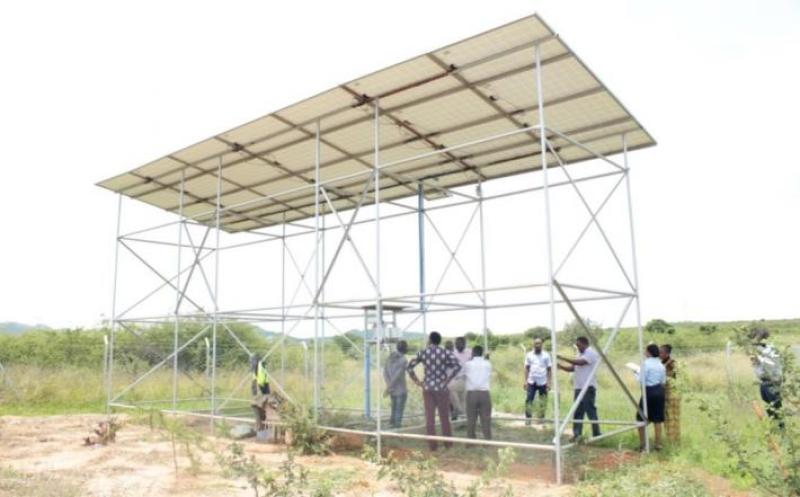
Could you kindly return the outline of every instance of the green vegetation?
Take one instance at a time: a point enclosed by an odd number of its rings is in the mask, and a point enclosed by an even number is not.
[[[497,451],[498,459],[486,458],[486,469],[462,491],[456,488],[453,482],[446,480],[438,470],[437,461],[419,452],[413,452],[407,457],[400,457],[392,451],[385,457],[379,458],[373,446],[367,445],[362,455],[364,459],[378,465],[379,469],[378,475],[379,479],[389,478],[401,492],[408,497],[478,497],[485,490],[500,490],[502,497],[513,497],[514,493],[510,485],[502,481],[510,465],[516,457],[516,453],[513,449],[505,448]]]
[[[567,451],[567,475],[584,480],[577,489],[580,496],[645,495],[653,491],[652,478],[661,471],[658,495],[704,495],[687,468],[723,476],[738,488],[775,488],[775,481],[790,481],[783,469],[796,468],[788,457],[796,449],[786,441],[800,439],[779,434],[758,417],[754,407],[762,406],[745,345],[734,332],[753,323],[669,323],[645,329],[645,342],[670,343],[681,371],[680,390],[682,394],[682,443],[659,454],[644,457],[636,471],[595,471],[591,457],[600,451],[585,449]],[[0,335],[0,362],[6,367],[0,374],[0,414],[59,414],[71,412],[102,412],[106,398],[106,386],[102,380],[103,338],[107,330],[30,331],[17,335]],[[319,414],[322,423],[333,426],[371,428],[370,424],[346,411],[363,407],[363,359],[357,348],[363,345],[353,333],[350,339],[327,339],[321,346],[321,367],[325,378],[320,391],[325,409]],[[494,373],[491,391],[496,412],[522,414],[524,401],[521,345],[528,348],[534,336],[549,341],[550,333],[546,327],[533,327],[518,335],[490,334],[489,341]],[[113,379],[116,393],[170,354],[174,338],[174,324],[118,332]],[[219,399],[233,398],[222,410],[232,414],[251,416],[247,401],[237,400],[249,398],[248,363],[247,354],[224,329],[218,333],[218,367],[215,380]],[[178,406],[207,410],[210,380],[207,374],[205,344],[201,336],[179,355]],[[297,405],[310,405],[313,385],[305,369],[304,351],[297,340],[287,340],[284,350],[285,370],[281,370],[281,355],[278,348],[267,360],[268,369]],[[120,399],[150,409],[171,408],[173,374],[168,367],[157,371]],[[633,407],[604,367],[599,371],[598,408],[603,419],[631,420],[634,414]],[[294,426],[298,450],[307,453],[325,453],[329,443],[304,408],[283,414]],[[493,428],[497,440],[547,441],[553,432],[529,429],[497,419]],[[619,367],[628,362],[639,362],[638,340],[634,329],[622,329],[609,359]],[[800,319],[756,323],[771,330],[771,341],[781,348],[800,342]],[[264,353],[277,345],[278,338],[240,324],[229,324],[249,350]],[[474,461],[477,473],[487,469],[482,457],[498,451],[457,448],[436,457],[438,461]],[[634,432],[602,440],[597,445],[611,453],[639,446]],[[548,454],[534,451],[519,451],[517,463],[538,466],[550,465]],[[559,353],[573,355],[570,339],[580,333],[574,322],[560,333]],[[569,375],[560,373],[562,416],[571,401]],[[202,330],[200,323],[182,323],[179,339],[181,344]],[[421,398],[413,388],[405,411],[409,414],[421,412]],[[386,439],[385,448],[417,448],[420,443]],[[174,442],[178,449],[188,451],[192,444],[176,430]],[[623,379],[638,399],[634,377],[621,369]],[[610,334],[596,322],[590,324],[603,342]],[[741,455],[768,467],[749,466],[743,463]],[[473,333],[466,335],[470,343],[481,343],[483,338]],[[377,373],[373,378],[374,398],[379,398]],[[779,446],[778,452],[764,442],[772,437]],[[683,493],[670,493],[670,485],[680,485]],[[735,344],[729,356],[724,348],[731,339]],[[787,424],[787,434],[795,426],[794,417]],[[773,495],[796,495],[779,490]],[[419,418],[409,418],[408,423],[419,423]],[[640,493],[627,492],[636,487]]]
[[[691,475],[691,469],[673,464],[664,464],[661,460],[647,463],[627,466],[608,472],[590,474],[585,482],[578,487],[575,493],[575,497],[614,497],[627,496],[650,497],[712,497],[710,493],[700,481]]]

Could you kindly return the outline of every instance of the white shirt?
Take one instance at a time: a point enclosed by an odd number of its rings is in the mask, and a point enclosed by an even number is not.
[[[582,389],[585,384],[597,388],[597,383],[596,374],[591,374],[594,364],[598,361],[599,357],[597,353],[591,347],[587,347],[584,352],[578,355],[578,359],[583,359],[588,363],[585,365],[575,365],[573,378],[574,390]]]
[[[754,366],[753,366],[756,377],[761,381],[776,382],[780,382],[782,375],[782,366],[780,357],[775,348],[770,345],[758,345],[756,359]]]
[[[463,378],[465,374],[464,367],[467,362],[472,359],[472,351],[466,348],[460,352],[456,349],[453,350],[453,353],[459,362],[461,366],[461,370],[456,374],[455,378]]]
[[[547,370],[552,367],[552,363],[550,355],[546,351],[542,350],[538,355],[532,350],[525,355],[525,366],[529,368],[528,371],[527,383],[542,386],[547,384]]]
[[[463,368],[466,376],[466,391],[490,391],[490,379],[492,368],[491,363],[482,357],[475,357],[466,362]]]

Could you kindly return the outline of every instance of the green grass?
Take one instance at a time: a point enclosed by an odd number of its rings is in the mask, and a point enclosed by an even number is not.
[[[677,323],[673,335],[647,335],[646,341],[673,343],[682,376],[682,443],[676,447],[670,447],[656,459],[645,458],[635,473],[642,476],[627,476],[627,472],[606,471],[601,479],[592,470],[592,457],[639,447],[635,431],[599,441],[596,448],[580,448],[566,452],[566,467],[571,475],[588,479],[580,488],[579,496],[632,495],[657,495],[652,488],[660,489],[658,495],[669,496],[677,482],[668,479],[686,473],[686,468],[698,468],[731,479],[736,487],[746,488],[753,483],[739,474],[725,448],[709,439],[714,427],[699,408],[698,399],[710,399],[725,406],[735,429],[746,432],[755,419],[751,403],[759,397],[748,359],[736,349],[728,361],[724,351],[730,328],[741,323],[717,324],[718,330],[711,334],[699,332],[700,323]],[[72,349],[38,350],[36,358],[25,362],[23,343],[10,340],[34,340],[23,335],[14,338],[2,337],[5,354],[16,353],[14,361],[5,360],[5,374],[0,380],[0,415],[40,415],[103,412],[107,393],[99,368],[83,363],[96,355],[79,354],[91,339],[79,334],[53,342],[52,346]],[[363,363],[353,350],[344,350],[335,343],[326,341],[321,368],[325,371],[321,392],[323,407],[338,409],[362,409],[364,393]],[[495,411],[522,415],[524,407],[521,337],[500,337],[505,341],[490,353],[494,369],[492,395]],[[250,395],[245,361],[238,360],[232,349],[227,349],[216,377],[218,399],[233,395],[244,402],[232,401],[227,412],[250,416],[246,401]],[[294,341],[286,346],[287,368],[282,375],[278,353],[268,360],[268,369],[294,399],[308,405],[312,398],[312,382],[304,374],[302,348]],[[169,370],[159,370],[124,396],[123,401],[150,407],[171,407],[173,375]],[[636,411],[604,366],[599,372],[598,409],[603,419],[632,420]],[[182,373],[178,377],[179,398],[207,400],[182,400],[179,408],[207,410],[210,380],[198,365],[196,350],[191,361],[181,357],[181,364],[191,368],[192,379]],[[638,347],[634,330],[622,330],[610,359],[638,401],[639,393],[633,375],[622,367],[627,362],[638,362]],[[119,359],[114,370],[115,393],[150,368],[156,359],[132,355],[136,349],[130,348]],[[552,430],[536,431],[497,420],[493,428],[495,439],[544,443],[552,439]],[[459,447],[437,456],[442,464],[473,464],[476,472],[482,471],[483,456],[496,454],[496,450]],[[768,321],[773,341],[781,345],[796,344],[800,339],[800,320]],[[322,420],[329,425],[367,428],[371,425],[352,412],[328,411]],[[520,450],[518,462],[547,469],[552,458],[548,452]],[[560,409],[563,417],[572,401],[570,375],[557,373],[561,388]],[[421,394],[409,383],[411,393],[407,406],[407,414],[422,412]],[[424,449],[424,442],[386,439],[386,446],[408,449]],[[384,414],[390,405],[378,392],[379,377],[373,375],[373,399],[381,399]],[[647,487],[659,470],[670,474],[661,487]],[[673,495],[706,495],[688,479],[685,493]],[[49,343],[44,335],[34,335],[36,346],[47,348]],[[65,359],[70,354],[84,358],[74,366]],[[253,350],[268,350],[268,342],[255,344]],[[563,354],[574,354],[568,343],[560,349]],[[463,428],[457,428],[456,435],[464,436]],[[602,430],[609,431],[616,427],[607,424]],[[637,488],[646,493],[626,493]],[[548,405],[548,416],[552,416],[552,404]],[[161,403],[146,403],[157,398]]]

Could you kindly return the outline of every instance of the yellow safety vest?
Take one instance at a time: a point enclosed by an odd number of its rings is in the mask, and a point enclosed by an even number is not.
[[[259,361],[257,366],[257,370],[254,374],[254,379],[259,387],[268,384],[267,373],[266,368],[263,361]]]

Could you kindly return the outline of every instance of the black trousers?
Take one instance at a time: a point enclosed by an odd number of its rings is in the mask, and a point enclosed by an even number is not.
[[[577,420],[581,420],[586,416],[589,420],[598,421],[598,416],[595,404],[596,396],[596,390],[594,386],[589,386],[582,400],[578,405],[573,417],[573,433],[575,437],[581,437],[583,429],[583,424]],[[596,437],[600,435],[600,427],[598,423],[592,423],[592,435]],[[580,388],[574,391],[574,399],[577,399],[580,393]]]
[[[782,400],[780,390],[780,386],[770,381],[762,381],[760,385],[760,394],[762,399],[767,405],[766,412],[772,418],[780,421],[781,419]]]

